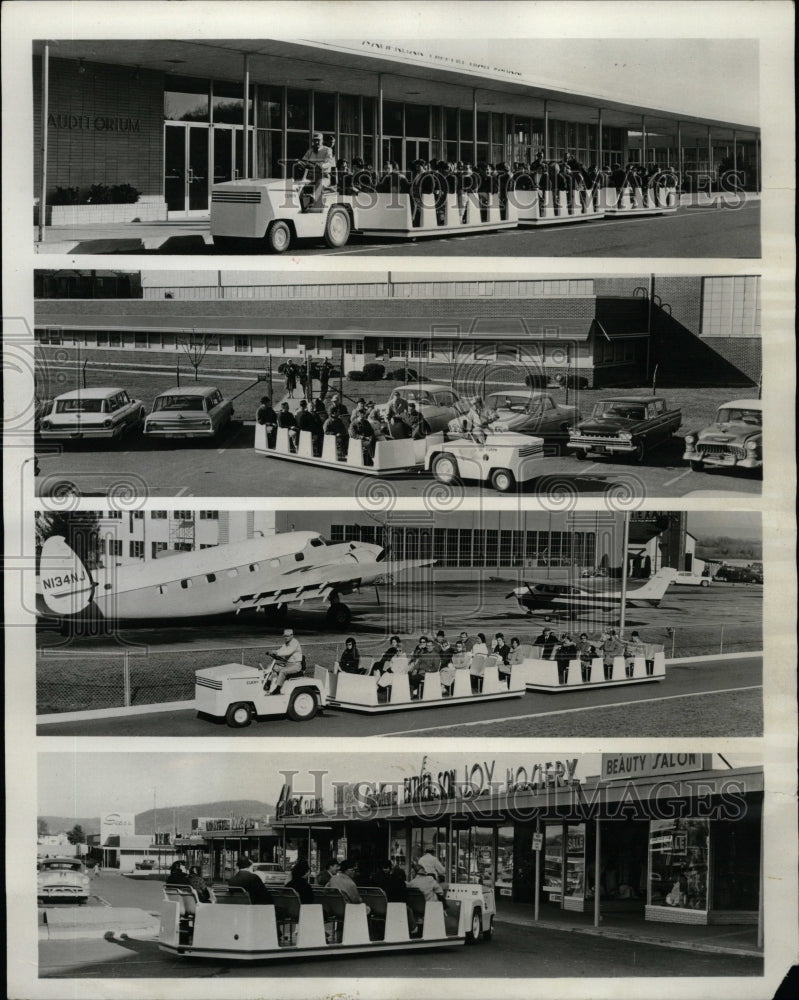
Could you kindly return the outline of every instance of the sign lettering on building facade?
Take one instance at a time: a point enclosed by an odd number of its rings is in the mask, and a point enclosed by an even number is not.
[[[48,125],[52,128],[62,130],[91,130],[101,132],[140,132],[140,119],[128,117],[97,116],[83,114],[61,113],[49,113],[48,118]]]
[[[601,777],[606,780],[622,779],[688,772],[696,772],[711,769],[711,755],[694,753],[664,753],[632,754],[602,754]]]

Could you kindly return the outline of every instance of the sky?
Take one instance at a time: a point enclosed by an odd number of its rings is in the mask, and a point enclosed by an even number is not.
[[[713,512],[688,512],[687,529],[699,539],[710,536],[726,536],[742,539],[761,539],[761,515],[757,512]]]
[[[521,73],[523,82],[550,86],[580,93],[744,124],[755,125],[759,122],[759,51],[756,39],[714,38],[548,38],[516,36],[511,38],[391,39],[391,44],[432,56],[454,57]],[[349,39],[333,43],[355,49],[360,44]],[[659,26],[658,35],[668,35],[667,23]],[[509,26],[496,24],[497,33]],[[527,28],[534,35],[532,23]]]
[[[315,788],[308,770],[326,768],[332,781],[398,781],[419,773],[423,758],[427,756],[427,769],[434,774],[443,769],[455,767],[459,781],[466,765],[494,763],[494,780],[504,780],[506,767],[525,766],[580,757],[574,776],[581,778],[600,773],[600,754],[575,754],[553,744],[551,751],[489,753],[479,750],[466,752],[406,753],[261,753],[90,752],[39,753],[38,777],[38,814],[71,817],[92,817],[111,811],[138,813],[153,808],[153,788],[158,809],[228,799],[246,798],[276,804],[284,779],[283,770],[301,771],[294,781],[294,792],[312,792]],[[732,766],[743,766],[755,760],[750,754],[725,755]],[[325,785],[325,805],[333,805],[332,786]],[[716,757],[714,766],[725,766]]]

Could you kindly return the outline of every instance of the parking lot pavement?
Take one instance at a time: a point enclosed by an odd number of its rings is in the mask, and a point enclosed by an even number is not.
[[[256,454],[252,448],[253,426],[235,424],[220,442],[154,444],[141,438],[103,448],[75,445],[55,454],[39,449],[40,473],[36,481],[36,496],[50,496],[66,490],[86,497],[125,493],[132,487],[141,498],[175,496],[253,497],[272,496],[300,497],[355,496],[372,480],[361,476]],[[571,497],[606,496],[617,499],[681,497],[698,490],[723,497],[734,495],[759,496],[762,482],[759,475],[734,473],[728,470],[693,472],[682,461],[683,439],[676,437],[670,443],[650,452],[641,464],[603,460],[581,462],[570,455],[545,457],[540,460],[541,473],[521,487],[521,495],[566,503]],[[423,471],[383,478],[391,493],[403,497],[430,497],[436,481]],[[454,497],[498,497],[494,491],[473,481],[451,489]]]

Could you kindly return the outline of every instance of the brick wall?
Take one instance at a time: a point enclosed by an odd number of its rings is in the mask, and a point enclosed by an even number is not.
[[[85,73],[79,73],[77,61],[50,58],[49,67],[49,104],[50,124],[48,135],[48,198],[57,187],[79,187],[82,193],[93,184],[131,184],[146,196],[162,197],[163,191],[163,73],[153,71],[85,62]],[[38,198],[41,162],[41,57],[33,59],[34,109],[34,195]],[[125,128],[129,118],[138,129]],[[121,127],[110,127],[117,119],[121,119]]]

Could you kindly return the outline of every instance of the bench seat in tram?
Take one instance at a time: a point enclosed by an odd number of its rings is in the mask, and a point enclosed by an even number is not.
[[[565,681],[561,682],[556,659],[542,657],[542,648],[530,645],[524,647],[524,657],[518,665],[520,678],[528,690],[562,691],[658,681],[666,677],[664,647],[658,644],[646,644],[644,656],[627,657],[623,655],[614,657],[611,674],[606,680],[602,655],[593,658],[587,673],[587,679],[583,681],[583,667],[580,659],[570,659]]]

